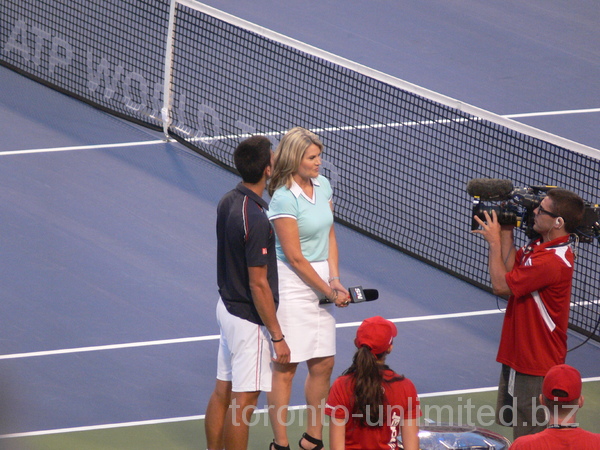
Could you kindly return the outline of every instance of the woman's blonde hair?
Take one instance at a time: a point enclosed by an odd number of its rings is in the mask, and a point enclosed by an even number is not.
[[[281,186],[291,187],[293,176],[297,171],[307,148],[314,144],[318,146],[321,151],[323,149],[323,145],[317,135],[307,129],[300,127],[296,127],[289,130],[280,141],[275,152],[274,158],[273,171],[268,188],[269,195],[272,195]]]

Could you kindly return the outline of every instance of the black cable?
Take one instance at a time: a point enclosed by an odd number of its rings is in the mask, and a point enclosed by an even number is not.
[[[594,330],[590,333],[584,341],[576,346],[568,350],[567,349],[567,353],[572,351],[582,346],[587,343],[598,330],[600,326],[600,314],[598,314],[598,319],[595,326]]]

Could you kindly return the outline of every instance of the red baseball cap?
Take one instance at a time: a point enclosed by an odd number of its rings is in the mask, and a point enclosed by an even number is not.
[[[359,327],[357,331],[356,337],[354,342],[357,348],[359,348],[365,345],[369,347],[371,351],[375,356],[385,352],[392,343],[393,338],[397,336],[397,329],[394,323],[379,316],[375,316],[364,320]]]
[[[581,376],[579,371],[573,367],[566,364],[553,366],[545,376],[542,389],[544,396],[550,400],[562,402],[569,402],[577,399],[581,396],[582,384]],[[567,396],[558,396],[553,392],[556,390],[560,390],[565,392]]]

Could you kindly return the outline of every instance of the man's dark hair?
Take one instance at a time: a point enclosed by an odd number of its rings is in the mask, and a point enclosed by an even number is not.
[[[271,164],[271,142],[264,136],[257,135],[246,139],[239,144],[235,150],[233,155],[234,159],[234,163],[244,182],[254,184],[260,181],[263,175],[265,168]]]
[[[573,408],[578,407],[579,399],[575,399],[567,402],[558,400],[550,399],[544,396],[544,403],[545,405],[555,417],[558,417],[573,413]],[[557,389],[552,392],[557,398],[566,397],[566,392]],[[563,395],[561,395],[561,391]]]
[[[569,233],[574,233],[576,229],[580,224],[582,220],[584,211],[584,200],[576,194],[568,190],[556,188],[548,191],[547,195],[552,200],[553,206],[553,212],[561,217],[564,221],[565,230]]]

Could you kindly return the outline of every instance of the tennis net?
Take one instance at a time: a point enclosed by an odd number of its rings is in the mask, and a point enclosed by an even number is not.
[[[294,125],[314,130],[325,142],[324,171],[335,187],[337,221],[471,283],[489,290],[486,245],[470,232],[471,200],[464,189],[470,179],[487,177],[511,180],[517,186],[552,184],[575,191],[588,201],[600,201],[600,152],[429,91],[314,48],[190,0],[51,1],[5,0],[0,7],[0,61],[6,66],[114,114],[160,130],[228,169],[233,170],[232,153],[238,142],[250,134],[266,134],[275,146],[283,134]],[[597,243],[579,245],[570,321],[572,327],[599,340],[600,280]]]

